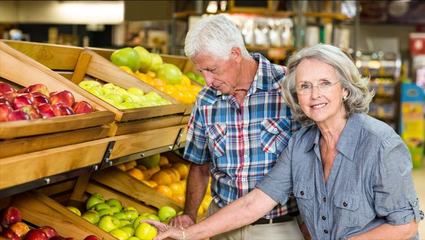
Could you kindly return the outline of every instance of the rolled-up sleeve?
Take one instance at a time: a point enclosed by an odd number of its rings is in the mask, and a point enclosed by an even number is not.
[[[287,202],[288,198],[292,192],[292,177],[291,164],[292,160],[291,155],[293,147],[294,138],[291,138],[288,145],[279,157],[276,163],[273,167],[271,171],[255,186],[265,193],[275,201],[281,204],[285,204]]]
[[[410,154],[406,146],[397,135],[383,141],[378,153],[378,161],[374,173],[373,182],[373,186],[375,201],[375,210],[378,216],[386,218],[388,224],[396,225],[400,225],[409,223],[413,221],[419,222],[421,219],[421,213],[418,200],[411,175],[412,165]]]

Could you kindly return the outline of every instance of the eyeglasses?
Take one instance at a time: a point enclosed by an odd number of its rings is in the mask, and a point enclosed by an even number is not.
[[[329,91],[332,87],[333,86],[340,82],[338,81],[334,82],[326,81],[322,81],[317,85],[313,85],[312,83],[308,82],[304,82],[296,87],[296,91],[298,94],[305,95],[311,94],[313,92],[313,88],[316,87],[320,90],[321,93],[324,93]]]

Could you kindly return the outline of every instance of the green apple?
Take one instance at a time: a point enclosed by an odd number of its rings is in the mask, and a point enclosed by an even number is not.
[[[93,206],[99,203],[103,203],[105,201],[102,195],[96,193],[92,195],[91,195],[87,201],[86,204],[86,209],[90,209]]]
[[[175,209],[169,206],[164,206],[160,208],[158,212],[158,216],[161,222],[168,223],[170,219],[176,216],[176,214],[177,214]]]
[[[99,222],[100,218],[100,217],[99,213],[93,210],[89,210],[82,214],[82,218],[83,218],[89,222],[93,224],[97,224]]]
[[[140,71],[145,72],[145,73],[151,68],[152,62],[152,57],[151,53],[144,48],[140,46],[139,46],[132,48],[138,53],[140,60]]]
[[[158,54],[154,53],[151,53],[152,59],[152,63],[150,69],[150,70],[154,72],[157,72],[163,63],[162,57]]]
[[[136,228],[135,232],[135,236],[141,239],[142,240],[152,240],[157,234],[157,229],[153,226],[147,223],[143,222]]]
[[[111,208],[110,205],[109,205],[104,202],[100,203],[99,203],[93,206],[93,208],[90,208],[96,211],[100,211],[105,209],[109,209]]]
[[[120,240],[125,240],[129,238],[130,236],[127,232],[121,229],[113,229],[115,230],[111,230],[109,233],[115,237]]]
[[[127,239],[128,240],[140,240],[140,238],[133,236]]]
[[[134,228],[128,225],[126,226],[120,228],[120,229],[128,233],[129,236],[133,236],[135,232]]]
[[[120,220],[120,225],[119,226],[120,228],[126,226],[130,225],[132,223],[128,220]]]
[[[144,166],[149,169],[155,167],[159,166],[160,156],[160,154],[155,154],[138,160],[138,162]]]
[[[116,199],[112,198],[107,200],[106,199],[106,204],[107,204],[112,207],[117,207],[121,210],[122,209],[122,205],[120,201]]]
[[[71,206],[67,206],[67,209],[79,216],[81,216],[81,212],[78,208]]]
[[[120,66],[125,66],[129,67],[132,71],[137,71],[140,67],[140,59],[139,55],[133,48],[127,47],[128,48],[124,48],[114,51],[111,56],[111,60],[115,65]]]
[[[139,224],[140,224],[142,220],[149,220],[160,221],[160,219],[155,214],[147,213],[143,213],[143,214],[136,218],[133,222],[133,228],[137,228]]]
[[[113,230],[118,228],[120,224],[120,221],[117,219],[111,216],[103,216],[98,223],[98,225],[99,227],[107,232],[109,232]]]
[[[195,80],[196,78],[196,74],[194,72],[190,71],[188,72],[186,72],[185,75],[191,80]]]
[[[129,219],[127,214],[124,212],[117,212],[119,213],[114,213],[113,216],[114,217],[120,220],[125,220]]]
[[[135,87],[131,87],[127,89],[127,92],[131,94],[133,94],[137,96],[144,96],[144,91],[142,89]]]
[[[108,208],[110,209],[105,209],[98,211],[98,213],[100,217],[107,216],[111,216],[115,213],[112,208]]]
[[[100,83],[94,80],[84,80],[82,81],[78,84],[81,88],[82,88],[86,90],[87,90],[94,87],[100,87],[101,85]]]
[[[94,95],[98,97],[103,96],[103,92],[101,87],[93,87],[89,89],[86,90],[89,92]]]
[[[139,214],[138,214],[137,210],[124,210],[124,214],[127,215],[127,219],[131,220],[131,221],[137,218]]]
[[[111,209],[112,214],[119,213],[122,209],[122,207],[116,206],[111,206],[110,211]]]

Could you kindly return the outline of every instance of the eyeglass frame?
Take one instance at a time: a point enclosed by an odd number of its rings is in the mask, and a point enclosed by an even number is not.
[[[331,82],[327,80],[321,82],[320,81],[318,85],[314,85],[310,82],[305,82],[302,84],[308,84],[310,88],[306,89],[300,89],[301,86],[295,86],[296,93],[302,95],[308,95],[312,94],[314,88],[316,87],[321,93],[326,92],[332,88],[335,85],[342,82],[339,81]],[[304,90],[309,91],[303,93]],[[324,85],[324,84],[328,84],[329,85]]]

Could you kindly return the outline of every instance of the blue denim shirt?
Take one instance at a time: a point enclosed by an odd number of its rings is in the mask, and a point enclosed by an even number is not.
[[[387,125],[364,114],[353,114],[348,120],[341,134],[337,144],[337,153],[327,182],[324,181],[319,142],[320,132],[316,125],[305,127],[298,131],[290,140],[289,144],[272,170],[256,187],[264,192],[277,202],[284,204],[290,195],[295,195],[300,212],[311,234],[314,239],[341,239],[371,230],[385,223],[395,225],[406,224],[414,220],[419,223],[421,216],[421,212],[411,176],[412,163],[409,151],[399,136]]]

